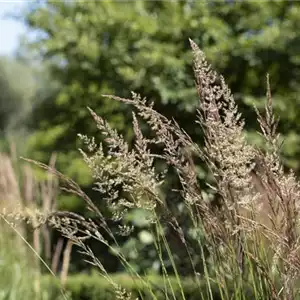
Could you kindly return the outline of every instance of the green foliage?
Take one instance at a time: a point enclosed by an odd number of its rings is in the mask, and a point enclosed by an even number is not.
[[[69,277],[65,287],[66,294],[70,296],[69,299],[76,300],[82,299],[91,300],[116,300],[116,294],[113,286],[103,277],[93,274],[95,275],[73,275]],[[164,290],[164,285],[163,278],[158,276],[152,276],[147,278],[146,281],[152,284],[153,291],[156,297],[155,298],[150,294],[149,290],[141,280],[134,279],[127,275],[115,275],[111,277],[115,283],[119,285],[127,291],[132,293],[132,299],[137,299],[142,293],[143,297],[138,299],[151,300],[155,299],[159,300],[165,300],[166,296]],[[206,292],[205,284],[203,281],[201,292],[199,289],[192,279],[186,278],[182,283],[185,294],[187,300],[197,300],[204,299],[202,300],[210,299],[207,297],[202,297],[201,293],[205,296]],[[59,282],[49,277],[43,277],[42,288],[50,292],[49,300],[60,299],[61,295]],[[181,293],[175,278],[171,277],[170,278],[175,293],[176,299],[181,299]],[[215,300],[221,299],[216,285],[213,292]]]
[[[299,117],[299,101],[296,95],[299,91],[299,53],[297,29],[300,21],[300,4],[285,1],[241,2],[174,1],[170,2],[144,1],[83,1],[70,3],[63,1],[44,1],[42,5],[33,5],[24,21],[33,29],[39,30],[44,38],[36,40],[36,49],[42,49],[41,58],[50,64],[53,77],[61,84],[60,88],[36,108],[31,126],[41,132],[35,136],[37,145],[32,150],[40,149],[44,138],[51,142],[42,150],[50,152],[54,150],[69,151],[75,147],[77,131],[95,135],[94,129],[89,124],[86,106],[90,106],[108,120],[113,126],[130,137],[128,122],[130,111],[119,104],[103,98],[102,94],[115,94],[127,96],[130,90],[143,94],[150,100],[154,100],[156,106],[164,115],[174,117],[195,138],[199,132],[189,121],[197,103],[197,97],[190,65],[190,53],[187,37],[191,37],[205,52],[212,63],[225,77],[248,119],[254,118],[248,108],[254,102],[261,107],[264,87],[263,80],[266,72],[270,72],[277,108],[283,120],[282,131],[285,135],[292,127],[297,137],[299,133],[299,125],[297,121]],[[298,169],[296,158],[300,152],[299,142],[287,138],[287,143],[291,142],[293,149],[285,152],[288,164]],[[50,135],[51,129],[59,126],[64,129],[59,136]],[[258,127],[251,121],[247,129],[254,130]]]

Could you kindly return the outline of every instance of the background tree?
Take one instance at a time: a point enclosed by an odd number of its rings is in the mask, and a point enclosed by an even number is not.
[[[29,108],[35,91],[35,87],[33,73],[29,66],[14,58],[6,57],[0,57],[0,86],[1,90],[0,101],[0,126],[2,133],[7,131],[10,129],[15,127],[15,125],[22,116]]]
[[[25,62],[17,58],[1,56],[0,59],[0,88],[1,92],[0,97],[0,129],[1,151],[8,151],[9,145],[13,143],[19,146],[24,144],[28,133],[24,125],[24,121],[29,113],[30,112],[37,88],[34,71],[32,67]],[[23,146],[19,148],[24,148]]]

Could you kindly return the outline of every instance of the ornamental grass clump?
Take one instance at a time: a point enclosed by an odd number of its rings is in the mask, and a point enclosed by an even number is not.
[[[106,245],[120,260],[130,275],[143,281],[155,300],[157,287],[134,269],[125,255],[119,249],[118,235],[130,235],[134,230],[134,225],[126,217],[131,210],[140,209],[147,211],[149,230],[152,234],[157,257],[160,262],[166,299],[175,299],[174,287],[169,277],[173,273],[180,288],[183,276],[178,264],[183,256],[191,276],[199,288],[202,299],[216,299],[215,289],[221,299],[295,299],[299,297],[297,284],[300,268],[299,204],[300,186],[293,172],[285,173],[280,158],[279,136],[276,131],[278,122],[273,113],[270,86],[267,77],[267,96],[264,114],[256,110],[257,118],[266,147],[262,150],[247,142],[244,131],[244,122],[232,94],[223,77],[217,74],[207,62],[204,54],[194,42],[190,40],[194,61],[195,82],[199,97],[199,103],[195,125],[201,127],[204,138],[204,145],[197,145],[175,120],[169,120],[154,109],[154,105],[134,92],[130,99],[107,95],[110,99],[132,106],[133,128],[135,139],[132,147],[104,120],[90,109],[91,114],[103,138],[100,144],[92,137],[79,135],[86,147],[80,150],[93,175],[96,190],[105,202],[105,207],[91,200],[77,184],[54,169],[40,163],[33,162],[57,175],[66,190],[83,198],[93,215],[91,219],[69,212],[54,212],[47,216],[47,222],[78,246],[91,264],[95,265],[116,291],[116,299],[143,299],[142,290],[139,295],[133,295],[114,282],[102,263],[85,241],[92,238]],[[180,188],[175,191],[182,200],[180,205],[171,202],[163,191],[170,169],[176,175]],[[213,180],[202,187],[198,179],[194,160],[202,160]],[[110,228],[102,210],[109,210],[111,217],[118,225],[118,230]],[[170,231],[182,251],[181,256],[171,246]],[[141,129],[141,120],[151,131],[151,135],[147,137]],[[187,299],[182,287],[180,299]],[[167,269],[166,256],[170,264]]]

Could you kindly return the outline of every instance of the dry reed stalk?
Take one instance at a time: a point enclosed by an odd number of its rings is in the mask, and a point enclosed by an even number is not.
[[[59,260],[63,249],[63,245],[64,241],[63,238],[59,238],[57,244],[56,244],[54,253],[52,259],[51,268],[54,274],[57,274],[58,270]]]
[[[37,180],[32,169],[28,164],[21,166],[19,175],[18,177],[13,166],[13,158],[5,154],[0,154],[0,207],[5,211],[4,215],[14,218],[13,223],[18,224],[18,229],[22,235],[32,241],[33,247],[38,255],[45,256],[47,260],[51,260],[51,237],[50,228],[45,225],[40,226],[40,217],[46,215],[55,210],[56,202],[56,198],[58,191],[58,179],[48,172],[46,180]],[[27,234],[26,230],[21,221],[29,221],[34,229],[30,238]],[[50,161],[51,168],[55,166],[56,154],[52,154]],[[39,270],[40,263],[37,257],[33,257],[36,264],[36,270]],[[12,148],[12,156],[16,156],[16,149]],[[35,287],[38,292],[39,289],[39,283],[35,282]],[[23,242],[18,239],[18,241]]]
[[[61,274],[60,279],[61,277],[61,282],[63,286],[65,285],[67,280],[69,268],[71,256],[71,253],[73,244],[72,240],[68,240],[64,252],[63,257],[63,261]]]

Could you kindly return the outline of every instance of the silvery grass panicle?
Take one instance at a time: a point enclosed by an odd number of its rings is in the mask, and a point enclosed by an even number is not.
[[[242,119],[230,90],[226,84],[224,78],[216,73],[207,62],[203,53],[193,41],[190,40],[194,55],[194,69],[196,80],[196,84],[200,100],[198,113],[199,123],[203,130],[205,138],[205,146],[204,150],[205,156],[205,160],[210,168],[215,178],[218,185],[218,190],[221,194],[224,201],[230,201],[226,203],[229,210],[232,210],[234,205],[238,204],[245,207],[254,199],[249,195],[253,189],[252,181],[250,175],[253,168],[256,151],[252,146],[246,143],[245,136],[243,131],[244,123]]]
[[[271,242],[275,253],[273,260],[273,271],[277,271],[282,281],[283,285],[282,289],[285,299],[294,299],[295,295],[295,283],[300,274],[300,256],[299,250],[300,246],[299,215],[300,191],[300,184],[292,170],[287,173],[284,172],[280,157],[280,136],[277,132],[277,126],[280,119],[276,119],[273,111],[271,91],[269,80],[269,76],[267,76],[267,101],[265,107],[265,116],[263,117],[256,108],[257,118],[261,128],[262,136],[266,143],[266,150],[259,155],[260,168],[256,170],[266,191],[265,196],[267,201],[268,211],[268,215],[271,225],[271,230],[265,234]]]
[[[196,80],[196,84],[200,99],[199,122],[203,129],[205,137],[205,146],[204,151],[205,159],[216,180],[216,188],[223,201],[223,216],[231,231],[239,236],[238,243],[242,244],[246,242],[241,240],[241,236],[245,239],[253,239],[252,232],[259,227],[268,240],[272,242],[274,266],[281,262],[280,274],[283,284],[283,294],[286,299],[293,299],[294,283],[299,274],[300,259],[299,254],[299,206],[300,186],[292,170],[288,174],[284,173],[280,158],[279,136],[276,131],[278,122],[273,113],[269,80],[267,76],[267,99],[264,118],[256,109],[262,133],[267,145],[266,151],[262,152],[246,143],[243,131],[244,124],[233,97],[222,76],[218,76],[207,63],[203,53],[194,42],[190,41],[194,55],[194,69]],[[261,209],[267,209],[272,226],[264,228],[264,223],[257,225],[257,215],[262,213]],[[264,192],[258,189],[253,178],[253,172],[258,176]],[[242,217],[246,210],[249,219]],[[244,245],[240,245],[241,251],[244,251]],[[267,200],[267,206],[262,202]]]
[[[255,188],[252,180],[251,173],[254,167],[254,160],[256,156],[256,150],[246,142],[244,132],[244,122],[241,118],[237,105],[230,90],[226,84],[224,78],[216,73],[207,62],[204,54],[194,42],[190,40],[194,56],[194,71],[196,79],[196,86],[200,98],[198,114],[198,122],[201,126],[205,137],[204,157],[207,165],[215,179],[215,188],[221,199],[221,215],[215,221],[218,225],[222,242],[231,252],[232,245],[236,251],[237,261],[241,272],[243,268],[243,255],[244,233],[242,229],[242,223],[240,217],[242,210],[252,211],[255,202],[259,196]]]
[[[94,140],[82,135],[79,135],[84,142],[88,145],[89,154],[80,149],[85,161],[90,168],[96,183],[96,190],[103,194],[108,205],[113,211],[113,217],[115,221],[120,221],[129,209],[136,208],[141,208],[152,211],[161,200],[158,191],[161,184],[163,176],[157,175],[154,166],[154,158],[148,149],[148,140],[144,138],[139,128],[137,118],[133,112],[133,126],[136,137],[134,148],[130,150],[128,144],[124,141],[123,137],[110,127],[107,122],[90,110],[99,130],[105,138],[105,147],[101,144],[96,148]]]

